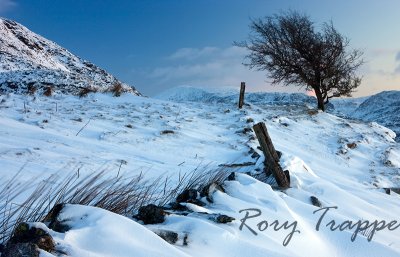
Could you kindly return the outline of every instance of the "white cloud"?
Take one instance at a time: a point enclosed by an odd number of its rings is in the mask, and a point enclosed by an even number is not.
[[[169,62],[166,66],[154,68],[147,76],[159,87],[169,87],[173,86],[186,85],[204,87],[234,87],[239,86],[241,81],[245,81],[249,90],[254,91],[293,91],[298,92],[297,88],[295,89],[286,87],[272,86],[266,81],[267,77],[265,72],[252,71],[243,65],[244,57],[246,54],[246,50],[239,47],[234,46],[226,48],[209,47],[199,48],[185,48],[179,49],[166,58]]]
[[[205,47],[200,49],[198,48],[183,48],[179,49],[168,57],[167,59],[174,60],[180,59],[193,60],[202,57],[208,56],[214,52],[219,50],[217,49],[219,48],[211,47]]]
[[[0,14],[3,13],[4,13],[17,5],[15,1],[11,0],[0,0]]]

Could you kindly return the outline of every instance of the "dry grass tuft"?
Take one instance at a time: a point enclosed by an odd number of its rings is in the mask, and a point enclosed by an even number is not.
[[[117,97],[121,96],[122,92],[123,92],[123,88],[121,83],[120,82],[116,82],[112,87],[110,91],[112,92],[115,97]]]
[[[187,189],[196,189],[200,191],[206,186],[214,182],[221,183],[230,175],[222,168],[218,170],[210,169],[206,166],[199,166],[193,171],[179,175],[177,180],[165,175],[149,180],[145,178],[143,173],[132,177],[125,177],[121,176],[109,177],[109,171],[102,171],[83,176],[78,173],[62,177],[57,174],[52,175],[44,179],[39,179],[22,182],[18,180],[22,170],[9,180],[4,182],[0,182],[0,213],[1,217],[0,228],[0,243],[5,243],[9,238],[15,226],[21,222],[39,222],[43,220],[54,206],[61,203],[95,206],[122,215],[129,217],[136,213],[141,206],[152,204],[163,206],[175,200],[180,193]],[[24,192],[32,192],[27,196]]]
[[[49,97],[53,95],[53,90],[51,86],[47,86],[49,87],[46,87],[43,93],[45,96]]]
[[[89,87],[85,87],[83,88],[82,88],[78,94],[79,97],[81,98],[85,97],[90,93],[95,93],[98,91],[94,88]]]

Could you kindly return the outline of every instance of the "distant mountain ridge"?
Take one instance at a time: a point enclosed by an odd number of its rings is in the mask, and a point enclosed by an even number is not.
[[[217,103],[236,103],[238,100],[239,91],[237,89],[229,88],[209,89],[211,88],[199,88],[187,86],[179,86],[167,90],[159,94],[154,98],[171,101],[182,102],[194,102]],[[245,103],[264,105],[315,105],[316,102],[315,97],[309,96],[303,93],[292,93],[270,92],[246,92],[245,97]]]
[[[72,94],[78,94],[84,88],[94,91],[104,92],[111,91],[115,85],[120,85],[123,92],[129,92],[137,95],[141,95],[135,88],[120,81],[112,75],[97,66],[74,55],[65,49],[53,42],[42,37],[16,22],[4,18],[0,18],[0,93],[6,93],[10,92],[21,93],[26,93],[29,87],[34,87],[40,90],[46,87],[50,87],[63,93]]]

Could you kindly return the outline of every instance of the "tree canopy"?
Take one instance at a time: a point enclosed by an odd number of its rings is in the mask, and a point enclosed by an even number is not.
[[[234,45],[247,48],[250,52],[246,57],[247,61],[246,65],[253,69],[268,71],[267,76],[272,79],[272,84],[295,85],[302,86],[309,90],[314,90],[318,101],[318,108],[325,111],[325,105],[331,97],[350,96],[361,83],[361,77],[356,75],[356,71],[363,63],[361,50],[348,50],[349,40],[338,32],[331,22],[324,23],[320,30],[316,30],[314,24],[308,16],[294,11],[259,19],[251,20],[249,40]]]

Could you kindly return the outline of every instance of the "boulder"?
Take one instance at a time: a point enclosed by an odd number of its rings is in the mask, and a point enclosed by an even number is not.
[[[155,204],[148,204],[150,205],[143,206],[139,208],[138,215],[135,217],[144,222],[144,224],[154,224],[163,223],[165,220],[166,213],[162,207],[154,205]]]
[[[52,237],[44,230],[40,228],[35,227],[23,222],[18,225],[15,229],[12,236],[6,245],[10,244],[27,243],[31,243],[37,245],[39,248],[49,252],[53,251],[55,247],[55,244]]]

